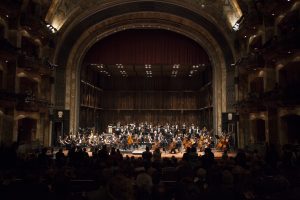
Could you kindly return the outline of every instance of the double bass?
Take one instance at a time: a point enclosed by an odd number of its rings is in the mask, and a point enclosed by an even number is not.
[[[187,147],[191,148],[193,144],[191,140],[186,137],[186,139],[185,137],[182,143],[185,149],[189,148]]]
[[[222,135],[221,135],[217,145],[216,148],[219,149],[224,150],[228,148],[229,146],[229,135],[224,134]]]
[[[132,145],[133,144],[133,140],[131,135],[129,135],[127,139],[127,143],[128,145]]]

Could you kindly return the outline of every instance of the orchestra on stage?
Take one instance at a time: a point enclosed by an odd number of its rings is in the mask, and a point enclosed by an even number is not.
[[[134,150],[147,146],[154,150],[158,148],[163,150],[163,151],[172,153],[183,152],[185,149],[194,147],[199,151],[204,151],[205,148],[214,148],[222,150],[231,148],[230,147],[231,134],[221,133],[221,135],[215,135],[212,130],[209,131],[205,126],[201,129],[193,124],[188,125],[182,124],[181,126],[168,124],[162,125],[153,125],[146,122],[138,124],[133,123],[125,125],[118,123],[115,125],[109,125],[106,132],[101,133],[97,133],[94,128],[86,129],[81,129],[76,133],[71,133],[62,137],[61,135],[58,140],[59,145],[67,148],[76,147],[88,147],[94,150],[101,149],[105,145],[108,147],[112,147],[124,150]]]

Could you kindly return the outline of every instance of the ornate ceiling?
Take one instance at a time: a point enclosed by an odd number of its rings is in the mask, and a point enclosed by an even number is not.
[[[52,26],[59,30],[69,22],[67,21],[72,21],[72,19],[76,18],[84,13],[86,13],[82,15],[88,15],[92,12],[94,12],[97,8],[101,9],[102,8],[114,6],[121,3],[132,2],[134,1],[122,0],[84,0],[53,0],[47,16],[45,20],[52,24]],[[181,5],[187,7],[200,10],[211,16],[216,21],[220,20],[226,22],[228,26],[232,26],[239,20],[242,15],[242,12],[236,0],[166,0],[163,2],[168,2]]]
[[[234,32],[232,28],[242,17],[243,14],[236,0],[155,0],[153,1],[145,0],[53,0],[45,20],[55,28],[58,32],[56,51],[53,60],[62,66],[66,66],[68,56],[75,47],[80,42],[83,48],[88,49],[99,40],[115,32],[127,29],[142,29],[149,28],[164,29],[179,33],[194,40],[202,46],[206,51],[210,51],[204,46],[208,43],[214,43],[220,48],[227,60],[226,62],[229,66],[233,61],[233,42],[234,38],[232,34]]]

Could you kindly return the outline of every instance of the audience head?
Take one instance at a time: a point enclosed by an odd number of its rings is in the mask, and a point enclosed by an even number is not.
[[[107,185],[107,190],[108,194],[112,199],[117,200],[130,200],[134,199],[134,196],[133,185],[130,179],[129,179],[122,175],[117,175],[110,179]]]
[[[146,173],[142,173],[138,174],[138,175],[136,179],[136,184],[139,190],[140,189],[144,191],[146,191],[150,193],[152,189],[153,184],[152,181],[152,177]]]

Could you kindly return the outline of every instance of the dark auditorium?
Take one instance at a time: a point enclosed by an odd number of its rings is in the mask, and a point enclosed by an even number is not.
[[[224,200],[300,200],[300,0],[0,0],[0,200]]]

